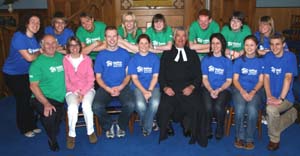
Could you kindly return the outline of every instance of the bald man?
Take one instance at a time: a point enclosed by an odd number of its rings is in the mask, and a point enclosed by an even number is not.
[[[63,60],[63,55],[56,52],[58,44],[55,38],[51,35],[45,35],[41,42],[42,49],[42,53],[31,65],[29,71],[30,88],[33,94],[33,98],[31,99],[31,103],[40,115],[42,124],[43,125],[48,136],[48,142],[49,146],[52,151],[59,151],[59,146],[57,142],[56,137],[58,133],[60,122],[62,118],[64,109],[63,107],[64,97],[66,93],[64,76],[64,72],[62,60]]]

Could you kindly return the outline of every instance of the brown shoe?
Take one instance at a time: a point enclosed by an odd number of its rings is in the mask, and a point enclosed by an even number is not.
[[[68,149],[74,149],[75,145],[75,137],[72,137],[68,136],[67,139],[67,143],[66,144]]]
[[[89,142],[93,144],[95,144],[97,141],[97,137],[94,132],[90,135],[88,135],[89,139]]]
[[[244,148],[244,144],[242,140],[238,139],[236,139],[234,145],[236,148]]]
[[[267,149],[271,151],[275,151],[275,150],[279,149],[279,142],[277,143],[273,143],[275,142],[270,141],[267,147]]]
[[[253,142],[248,142],[244,145],[244,149],[249,150],[251,150],[255,148],[255,146]]]

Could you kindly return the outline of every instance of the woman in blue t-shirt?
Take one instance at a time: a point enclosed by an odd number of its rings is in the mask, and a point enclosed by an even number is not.
[[[13,93],[16,100],[16,116],[17,126],[21,133],[28,137],[34,137],[36,132],[40,134],[41,130],[37,128],[35,118],[34,111],[29,102],[30,101],[31,93],[29,86],[29,77],[28,73],[29,67],[31,62],[35,60],[40,53],[40,46],[35,36],[39,31],[40,27],[40,19],[37,15],[27,15],[25,18],[21,18],[24,20],[14,34],[11,41],[9,54],[3,66],[4,79],[8,87]]]
[[[259,105],[261,103],[261,99],[259,91],[263,85],[263,74],[262,72],[263,68],[263,64],[262,59],[258,58],[258,51],[257,53],[258,41],[254,35],[250,35],[245,38],[244,42],[245,42],[244,48],[245,54],[234,62],[233,71],[233,82],[234,86],[233,91],[233,101],[235,110],[236,136],[235,142],[234,144],[236,148],[243,148],[249,150],[254,149],[254,135],[257,121]],[[245,119],[248,126],[244,127],[245,121]],[[247,118],[245,118],[245,114],[247,114]]]
[[[136,99],[136,110],[138,113],[141,120],[142,130],[144,136],[148,136],[151,132],[152,129],[153,119],[157,111],[160,100],[160,92],[158,82],[159,64],[160,64],[158,56],[153,53],[149,52],[151,42],[149,36],[145,34],[143,34],[138,37],[137,41],[139,50],[139,52],[133,56],[129,63],[128,68],[128,73],[131,77],[134,85],[134,92]]]
[[[211,125],[210,125],[213,114],[216,118],[217,122],[217,127],[215,132],[215,136],[218,141],[223,137],[224,133],[225,106],[229,99],[230,95],[228,88],[231,84],[232,80],[232,64],[231,60],[226,57],[225,54],[226,46],[226,42],[224,36],[220,33],[216,33],[211,35],[210,40],[210,51],[207,56],[203,58],[201,66],[203,76],[202,77],[202,81],[204,86],[203,97],[206,108],[209,118],[209,124],[207,128],[208,137],[211,138],[213,135]]]
[[[280,34],[279,33],[275,31],[274,21],[272,17],[270,16],[263,16],[259,18],[259,20],[258,25],[259,23],[258,30],[254,34],[258,41],[258,51],[259,55],[263,56],[264,55],[269,52],[270,52],[270,37],[276,34]],[[285,44],[284,49],[288,51],[288,47],[287,44]]]

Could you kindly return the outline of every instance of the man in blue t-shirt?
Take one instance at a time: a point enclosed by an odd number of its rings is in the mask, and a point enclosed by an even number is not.
[[[268,53],[265,57],[264,81],[264,85],[266,93],[267,99],[267,109],[266,107],[268,118],[267,117],[268,127],[268,134],[270,138],[270,141],[267,147],[268,150],[273,151],[278,150],[279,146],[281,132],[293,123],[297,117],[297,110],[293,106],[294,101],[294,97],[292,89],[293,83],[293,78],[297,75],[297,71],[296,58],[294,54],[288,51],[284,51],[284,37],[281,35],[275,35],[270,38],[270,46],[272,53]]]
[[[100,86],[97,90],[94,100],[93,107],[93,112],[99,117],[99,121],[102,127],[106,133],[106,138],[114,138],[115,134],[114,130],[114,126],[112,118],[106,113],[106,108],[110,103],[114,97],[118,97],[122,106],[122,109],[118,119],[118,124],[116,124],[117,131],[116,132],[117,137],[125,137],[125,130],[129,121],[130,116],[134,109],[135,104],[133,92],[130,88],[128,84],[130,80],[130,76],[127,73],[127,66],[130,59],[130,54],[124,49],[118,47],[118,37],[117,28],[109,26],[105,30],[105,36],[106,40],[107,48],[99,53],[96,58],[95,62],[94,69],[96,76],[96,80],[99,86]]]

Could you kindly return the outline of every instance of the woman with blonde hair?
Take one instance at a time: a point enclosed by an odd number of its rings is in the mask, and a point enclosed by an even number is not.
[[[270,51],[270,43],[269,45],[270,36],[272,36],[275,34],[279,34],[279,33],[275,31],[274,21],[272,17],[270,16],[262,16],[259,18],[258,25],[259,23],[258,32],[257,30],[254,34],[258,41],[259,42],[258,47],[258,51],[259,55],[264,55],[268,52]],[[287,44],[286,43],[284,49],[288,50]]]
[[[134,53],[138,52],[138,48],[136,44],[136,41],[138,37],[142,34],[142,30],[139,28],[137,26],[136,16],[131,12],[128,12],[122,15],[122,24],[117,28],[119,36],[118,43],[119,46],[129,51],[130,52]]]

